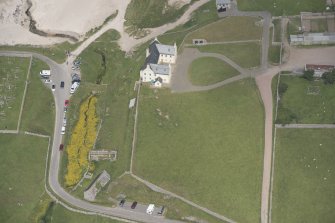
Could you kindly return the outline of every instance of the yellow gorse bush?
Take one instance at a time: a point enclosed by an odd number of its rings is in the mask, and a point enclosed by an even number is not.
[[[65,184],[68,186],[72,186],[79,182],[82,176],[84,170],[88,169],[86,168],[94,169],[93,164],[89,164],[88,157],[89,152],[92,148],[94,144],[97,134],[97,128],[98,118],[96,115],[96,108],[97,98],[94,96],[90,96],[81,104],[80,108],[80,112],[79,119],[73,131],[69,144],[66,149],[68,158],[67,168],[67,172],[65,178]]]

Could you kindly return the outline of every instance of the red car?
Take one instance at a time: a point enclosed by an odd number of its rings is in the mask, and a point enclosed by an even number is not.
[[[69,104],[69,100],[65,100],[65,103],[64,104],[66,108]]]
[[[59,149],[61,151],[63,151],[64,147],[64,145],[62,144],[60,144]]]

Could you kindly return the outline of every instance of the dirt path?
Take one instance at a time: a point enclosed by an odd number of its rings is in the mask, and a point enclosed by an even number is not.
[[[260,92],[264,107],[265,111],[265,115],[264,146],[264,155],[263,172],[261,202],[261,223],[267,223],[268,221],[269,194],[270,192],[271,169],[272,163],[271,165],[272,157],[272,140],[273,132],[272,134],[273,116],[273,105],[271,85],[272,78],[281,70],[277,67],[270,69],[265,73],[256,77],[256,82]]]
[[[271,177],[272,157],[273,119],[273,100],[272,96],[271,83],[272,79],[275,75],[281,71],[301,69],[306,63],[325,64],[334,64],[335,58],[335,47],[307,48],[296,48],[290,47],[290,56],[288,59],[287,63],[281,66],[271,68],[256,77],[256,82],[259,89],[264,106],[265,112],[265,132],[264,138],[265,142],[264,147],[264,158],[263,173],[262,190],[261,213],[261,223],[269,223],[269,204],[271,193],[270,195]]]
[[[204,91],[216,88],[235,81],[239,80],[243,78],[249,77],[251,72],[249,70],[242,68],[234,62],[225,56],[221,54],[213,53],[205,53],[201,52],[197,49],[193,48],[185,48],[182,53],[178,57],[176,67],[173,74],[170,87],[172,91],[176,93],[185,92],[200,91]],[[193,85],[190,81],[188,77],[188,69],[192,62],[193,61],[202,57],[212,57],[217,58],[227,63],[238,71],[241,74],[232,77],[220,82],[211,85],[205,86],[199,86]]]
[[[169,30],[173,29],[179,25],[186,23],[189,19],[191,14],[197,9],[201,6],[210,0],[200,0],[190,6],[182,16],[175,22],[166,24],[162,26],[155,28],[149,29],[150,34],[140,39],[136,39],[132,37],[125,31],[124,22],[125,15],[127,7],[131,0],[123,0],[117,15],[113,20],[109,22],[98,31],[82,43],[77,49],[72,52],[76,57],[93,42],[108,30],[113,29],[117,30],[120,33],[121,37],[118,42],[122,50],[128,52],[136,46],[164,33]]]
[[[134,174],[131,174],[135,179],[141,182],[151,189],[151,190],[174,197],[198,209],[203,211],[212,216],[229,223],[234,223],[236,222],[228,218],[210,210],[206,208],[196,204],[189,200],[188,200],[185,198],[176,194],[166,190],[160,187],[145,180]]]
[[[318,128],[316,129],[323,128],[335,128],[335,124],[287,124],[283,125],[279,124],[276,124],[275,127],[278,128],[301,128],[299,129],[304,128],[311,128],[313,129]]]

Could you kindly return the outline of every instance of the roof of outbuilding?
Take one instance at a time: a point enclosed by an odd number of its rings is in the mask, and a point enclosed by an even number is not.
[[[216,0],[216,4],[227,4],[231,3],[231,0]]]
[[[170,71],[170,67],[168,65],[158,64],[149,64],[150,68],[152,69],[155,74],[168,75],[169,75]]]
[[[156,44],[157,49],[159,53],[159,54],[174,55],[175,55],[176,51],[175,52],[175,48],[174,46],[161,44],[157,43],[159,44]]]

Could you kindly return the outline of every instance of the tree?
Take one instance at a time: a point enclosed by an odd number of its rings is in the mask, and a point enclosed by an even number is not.
[[[335,69],[329,72],[325,72],[322,76],[322,80],[323,79],[325,84],[334,84],[335,82]]]
[[[302,77],[307,80],[310,81],[314,80],[313,79],[314,74],[314,70],[305,70]]]

